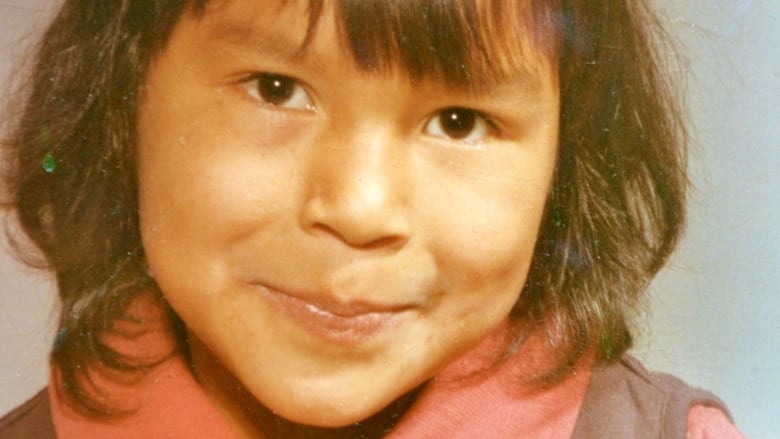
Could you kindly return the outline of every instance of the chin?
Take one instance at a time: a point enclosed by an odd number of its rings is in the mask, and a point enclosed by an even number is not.
[[[365,407],[361,404],[350,404],[344,403],[336,405],[332,403],[321,406],[313,404],[307,404],[297,407],[286,407],[282,410],[274,411],[279,415],[289,421],[299,424],[323,428],[338,428],[353,425],[359,422],[364,421],[383,409],[383,405],[376,407],[371,406]]]
[[[275,414],[300,427],[328,430],[348,429],[343,432],[352,432],[347,437],[358,437],[352,435],[354,428],[372,428],[394,422],[398,415],[408,410],[424,386],[420,385],[405,393],[386,395],[386,398],[379,397],[371,398],[362,392],[356,392],[346,395],[342,393],[341,398],[330,398],[326,400],[315,398],[307,398],[303,395],[297,395],[302,398],[297,401],[290,399],[286,400],[286,404],[271,409]]]

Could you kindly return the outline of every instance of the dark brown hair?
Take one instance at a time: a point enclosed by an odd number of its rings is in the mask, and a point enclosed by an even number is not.
[[[343,39],[360,68],[376,72],[396,65],[413,78],[430,75],[456,86],[468,86],[473,77],[505,74],[496,59],[516,52],[518,41],[527,41],[557,66],[561,91],[560,149],[554,182],[525,288],[511,315],[520,323],[547,329],[559,358],[547,377],[552,380],[590,349],[595,349],[599,360],[612,360],[631,346],[630,321],[652,276],[661,268],[675,245],[683,223],[686,180],[684,136],[677,105],[662,68],[662,30],[644,0],[417,0],[413,1],[337,0],[335,4]],[[122,371],[150,367],[117,354],[99,340],[139,293],[157,289],[147,272],[138,226],[135,144],[138,102],[147,67],[161,49],[182,13],[202,14],[208,0],[67,0],[42,40],[21,114],[6,143],[9,160],[6,178],[19,223],[44,256],[44,265],[55,272],[63,309],[52,360],[62,373],[65,391],[83,408],[96,414],[106,410],[80,387],[78,376],[93,361]],[[314,32],[324,1],[310,0],[310,32]]]

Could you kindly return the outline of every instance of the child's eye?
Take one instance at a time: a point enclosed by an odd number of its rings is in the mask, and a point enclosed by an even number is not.
[[[467,108],[459,107],[450,107],[439,111],[427,124],[425,128],[425,133],[434,136],[447,138],[460,141],[469,142],[479,141],[484,139],[488,136],[490,129],[490,123],[487,118],[476,111]]]
[[[315,107],[308,93],[302,85],[296,79],[283,75],[271,73],[261,73],[252,76],[242,84],[250,96],[271,105],[285,108],[296,109],[311,110]]]

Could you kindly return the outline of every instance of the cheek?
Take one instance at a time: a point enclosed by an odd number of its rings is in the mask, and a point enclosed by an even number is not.
[[[449,198],[429,199],[432,243],[443,287],[441,326],[449,331],[446,338],[463,343],[467,346],[482,337],[505,319],[521,294],[535,246],[541,216],[544,209],[548,188],[546,175],[536,179],[514,179],[513,184],[479,185],[452,194]],[[459,344],[457,350],[463,349]]]
[[[208,89],[197,89],[177,92],[177,87],[153,76],[150,80],[160,82],[147,94],[139,125],[139,197],[141,221],[147,245],[158,248],[157,241],[166,241],[188,251],[215,244],[208,239],[231,240],[272,219],[276,212],[284,208],[295,188],[289,183],[298,171],[296,152],[289,145],[303,143],[301,127],[286,121],[271,123],[258,116],[258,109],[241,105],[224,105],[220,94]]]
[[[523,282],[532,256],[549,187],[549,177],[546,171],[528,171],[518,168],[518,174],[492,180],[471,180],[472,184],[453,184],[448,187],[460,189],[436,194],[430,192],[426,200],[429,234],[432,238],[431,245],[435,247],[439,265],[459,280],[467,282],[469,286],[511,283],[515,285]]]
[[[139,211],[144,249],[151,269],[163,290],[183,287],[197,291],[205,291],[208,286],[218,286],[230,277],[230,262],[234,259],[235,244],[259,229],[271,227],[286,210],[287,197],[279,190],[281,175],[263,167],[248,158],[192,155],[186,165],[176,166],[173,157],[156,154],[154,164],[143,169],[140,177],[144,182],[140,195]],[[275,170],[284,169],[280,164]]]

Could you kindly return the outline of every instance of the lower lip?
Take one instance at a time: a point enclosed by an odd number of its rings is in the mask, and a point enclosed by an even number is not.
[[[394,311],[382,311],[362,313],[352,316],[337,315],[322,309],[304,300],[280,292],[264,286],[266,295],[274,306],[293,320],[296,324],[317,337],[336,342],[349,344],[362,342],[372,338],[386,329],[395,325],[400,318],[404,310]]]

